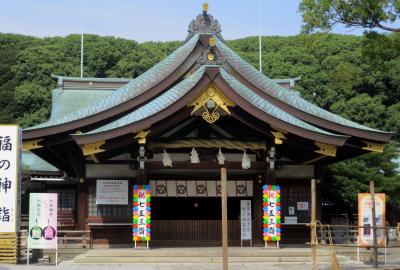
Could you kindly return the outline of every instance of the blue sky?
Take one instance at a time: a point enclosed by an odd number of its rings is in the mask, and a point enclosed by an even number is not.
[[[83,16],[81,16],[81,0],[14,0],[8,1],[2,0],[0,12],[0,32],[7,33],[17,33],[43,37],[44,36],[63,36],[73,33],[78,33],[82,28],[85,33],[122,37],[139,41],[158,40],[164,41],[169,40],[183,40],[186,36],[188,23],[202,10],[202,0],[107,0],[83,0]],[[209,0],[209,12],[220,21],[222,28],[222,34],[225,39],[232,39],[258,35],[259,31],[259,23],[258,14],[259,0]],[[261,7],[262,15],[261,26],[263,35],[281,35],[285,36],[298,34],[302,23],[301,15],[297,11],[300,0],[261,0]],[[345,34],[361,34],[360,30],[350,31],[341,27],[334,32]]]

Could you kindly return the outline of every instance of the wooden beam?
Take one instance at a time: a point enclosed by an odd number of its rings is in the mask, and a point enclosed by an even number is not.
[[[219,169],[220,165],[216,162],[210,161],[202,161],[198,164],[194,164],[189,161],[173,161],[173,167],[164,167],[162,161],[147,161],[146,164],[148,170],[161,170],[159,169],[172,170],[180,169],[184,170],[187,169],[194,170],[199,169],[208,170]],[[259,161],[251,161],[251,171],[262,171],[266,169],[266,163]],[[225,161],[224,167],[228,169],[232,169],[243,170],[242,166],[240,161],[231,161],[229,162]]]
[[[378,266],[378,246],[377,239],[376,220],[376,214],[375,195],[375,188],[374,181],[370,181],[370,189],[372,213],[372,222],[373,230],[372,228],[373,236],[373,262],[375,267],[377,268]]]

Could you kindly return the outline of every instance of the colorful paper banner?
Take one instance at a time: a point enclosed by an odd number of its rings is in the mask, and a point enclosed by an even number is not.
[[[136,243],[136,241],[150,241],[151,237],[151,231],[150,227],[151,219],[151,206],[150,202],[151,198],[151,189],[150,185],[134,185],[133,196],[133,239]]]
[[[280,194],[280,189],[279,185],[263,185],[263,209],[264,213],[263,218],[263,237],[264,241],[280,241],[281,237],[281,217]]]

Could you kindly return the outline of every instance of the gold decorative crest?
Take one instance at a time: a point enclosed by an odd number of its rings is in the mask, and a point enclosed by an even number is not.
[[[188,106],[194,106],[193,110],[191,114],[194,115],[201,115],[204,120],[209,123],[213,123],[218,120],[220,116],[231,115],[227,106],[232,107],[236,105],[226,97],[223,94],[218,88],[211,83],[208,88],[199,96],[195,100],[188,104]]]

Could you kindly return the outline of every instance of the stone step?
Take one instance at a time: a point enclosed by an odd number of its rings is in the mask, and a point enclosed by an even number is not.
[[[156,256],[134,257],[95,257],[93,256],[89,257],[83,254],[76,257],[73,261],[75,263],[88,263],[86,264],[95,263],[222,263],[222,257],[216,256],[205,257],[193,256],[175,257],[177,256],[164,256],[160,257]],[[295,263],[311,263],[311,257],[307,256],[286,256],[264,257],[249,257],[241,256],[239,257],[229,257],[229,262],[236,263],[274,263],[278,262]],[[318,256],[318,262],[331,262],[331,256]],[[344,256],[337,256],[339,262],[347,262],[352,261]]]
[[[215,257],[222,256],[221,249],[213,249],[209,250],[205,249],[200,250],[194,249],[181,249],[177,250],[171,249],[152,249],[146,250],[136,249],[118,249],[100,250],[92,249],[87,251],[85,255],[88,257],[172,257]],[[278,249],[265,249],[261,248],[247,249],[242,249],[229,249],[229,256],[232,257],[291,257],[295,256],[300,257],[310,257],[311,253],[310,250],[300,250]],[[328,251],[318,251],[318,256],[328,256],[332,253]]]

